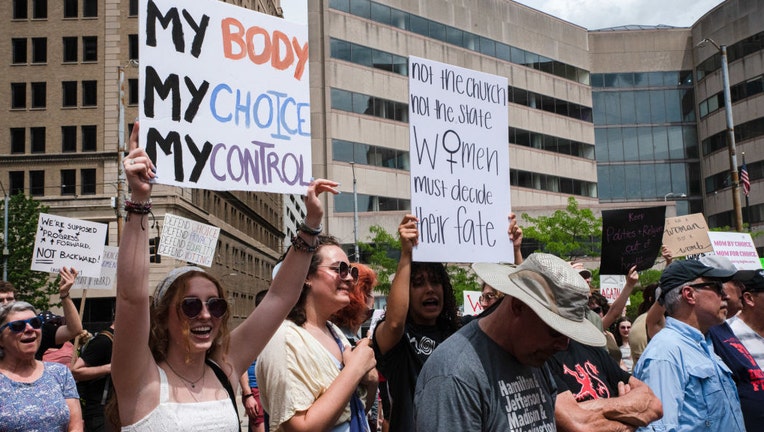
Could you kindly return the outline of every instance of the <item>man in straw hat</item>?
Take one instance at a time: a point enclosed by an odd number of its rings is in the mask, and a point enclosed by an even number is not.
[[[548,368],[544,364],[555,352],[566,349],[570,339],[589,345],[604,346],[605,338],[601,331],[585,318],[589,288],[586,283],[568,263],[553,255],[537,253],[531,255],[518,267],[500,264],[476,263],[472,268],[482,280],[505,295],[492,313],[483,318],[471,322],[440,345],[424,366],[417,383],[415,397],[415,419],[417,431],[443,431],[555,430],[554,412],[556,387]]]
[[[723,288],[723,283],[735,276],[736,270],[709,266],[698,260],[673,261],[662,273],[657,301],[666,309],[667,316],[665,328],[656,334],[647,346],[635,368],[634,375],[651,387],[663,404],[664,417],[648,425],[647,430],[664,431],[692,431],[705,430],[741,432],[745,430],[739,399],[730,370],[716,355],[708,333],[710,328],[722,323],[726,317],[727,307],[727,294]]]

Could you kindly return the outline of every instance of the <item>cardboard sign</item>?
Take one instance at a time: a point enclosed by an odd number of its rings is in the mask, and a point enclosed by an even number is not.
[[[32,259],[31,270],[52,273],[57,273],[61,267],[72,267],[78,271],[81,276],[96,277],[100,276],[106,237],[108,226],[105,224],[40,213],[38,220],[38,225]]]
[[[702,213],[698,213],[689,215],[667,218],[665,220],[665,224],[662,242],[667,247],[674,257],[679,257],[699,254],[713,251],[708,235],[708,227],[705,219]]]
[[[157,168],[157,182],[169,185],[216,190],[266,191],[284,193],[305,193],[311,178],[310,118],[307,26],[214,0],[141,0],[139,15],[140,86],[139,90],[140,142]]]
[[[86,277],[78,275],[75,281],[73,288],[108,290],[113,289],[116,279],[116,274],[118,251],[118,247],[112,246],[105,246],[101,263],[101,272],[99,277]]]
[[[513,250],[507,235],[507,217],[511,210],[510,201],[507,100],[507,78],[409,56],[409,105],[412,213],[419,218],[419,243],[413,252],[413,260],[435,262],[514,262]]]
[[[219,227],[209,225],[171,214],[166,214],[159,246],[157,252],[158,254],[175,258],[179,260],[210,267],[214,256],[216,246],[220,231]]]
[[[726,257],[736,266],[738,270],[757,270],[763,268],[750,233],[726,232],[719,232],[709,231],[708,236],[710,240],[715,254]]]
[[[602,244],[602,258],[600,268],[601,274],[622,275],[627,275],[630,268],[637,265],[637,272],[652,267],[660,251],[665,219],[665,206],[659,206],[650,208],[609,210],[602,212],[603,223]]]
[[[481,291],[469,291],[465,290],[463,293],[464,298],[463,307],[464,311],[463,312],[464,315],[476,315],[480,314],[484,310],[479,301],[479,299],[482,293]]]
[[[621,294],[625,285],[627,276],[625,275],[600,275],[600,292],[608,301],[611,305]],[[627,306],[631,300],[627,300]]]

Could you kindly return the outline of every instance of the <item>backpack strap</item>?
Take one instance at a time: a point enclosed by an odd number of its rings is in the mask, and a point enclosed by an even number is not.
[[[239,416],[238,409],[233,388],[228,377],[219,365],[212,360],[206,357],[205,362],[213,371],[218,379],[224,387],[228,393],[238,418]]]

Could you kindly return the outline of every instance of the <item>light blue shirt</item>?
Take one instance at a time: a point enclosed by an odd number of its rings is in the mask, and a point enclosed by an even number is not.
[[[663,418],[652,423],[639,431],[708,431],[745,432],[739,399],[731,372],[718,356],[714,353],[712,342],[695,328],[670,317],[666,319],[666,327],[651,340],[634,369],[634,376],[647,384],[663,403]]]

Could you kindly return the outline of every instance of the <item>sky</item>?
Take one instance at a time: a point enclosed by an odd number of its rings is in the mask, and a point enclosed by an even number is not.
[[[517,0],[518,2],[542,11],[591,30],[610,27],[635,24],[648,25],[655,25],[662,24],[680,27],[687,27],[724,0]],[[306,0],[281,0],[281,4],[286,19],[305,24],[307,20]]]

